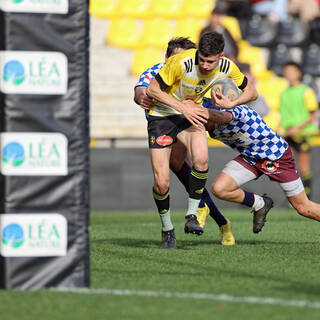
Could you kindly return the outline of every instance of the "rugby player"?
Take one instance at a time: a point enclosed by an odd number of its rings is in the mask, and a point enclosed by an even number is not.
[[[197,218],[199,211],[199,216],[207,218],[208,213],[214,219],[220,229],[221,243],[223,245],[235,245],[235,240],[232,232],[230,220],[224,217],[211,198],[209,193],[205,187],[204,189],[199,206],[197,210]],[[189,183],[189,177],[191,172],[191,168],[187,159],[187,151],[184,145],[177,139],[177,141],[172,147],[170,158],[170,168],[184,186],[188,193]],[[148,110],[153,106],[154,102],[146,94],[146,89],[151,81],[160,70],[165,63],[158,63],[142,73],[134,89],[134,101],[142,107],[146,112],[146,117],[148,120]],[[187,49],[197,48],[196,46],[190,39],[183,37],[178,37],[169,41],[165,56],[165,61],[171,56]],[[203,229],[205,221],[199,221],[200,225]]]
[[[293,208],[302,216],[320,221],[320,204],[310,201],[307,196],[301,179],[297,171],[291,149],[287,142],[269,127],[255,111],[246,105],[239,105],[228,109],[212,110],[208,111],[209,119],[207,125],[210,137],[221,141],[241,154],[229,162],[212,184],[212,193],[220,199],[245,205],[253,208],[253,233],[259,233],[265,223],[267,214],[273,205],[273,200],[265,195],[261,196],[239,188],[244,184],[259,177],[264,174],[268,176],[270,180],[278,182]],[[221,88],[217,87],[212,90],[213,103],[218,95],[225,100],[232,100],[239,95],[237,87],[230,79],[224,79]],[[209,100],[207,107],[214,108],[214,104]]]
[[[235,106],[257,98],[257,92],[255,88],[239,70],[237,66],[224,56],[224,40],[221,34],[214,32],[205,33],[200,39],[199,49],[190,49],[170,57],[146,89],[147,95],[155,100],[155,105],[149,109],[148,128],[148,133],[150,153],[154,177],[153,196],[156,203],[162,224],[162,248],[176,248],[176,242],[174,230],[170,215],[169,194],[170,175],[169,166],[172,144],[176,142],[177,138],[185,145],[191,157],[192,167],[189,183],[189,190],[188,209],[186,214],[185,233],[191,233],[202,234],[203,230],[197,220],[196,214],[208,175],[208,148],[206,132],[204,125],[208,116],[206,110],[200,104],[204,95],[223,74],[232,78],[243,93],[233,101]],[[224,103],[224,96],[218,96],[215,102],[217,106]]]

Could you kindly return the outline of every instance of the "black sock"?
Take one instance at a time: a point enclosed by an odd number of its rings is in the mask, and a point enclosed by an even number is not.
[[[211,198],[209,193],[205,187],[204,189],[199,206],[201,208],[203,208],[205,204],[209,207],[210,211],[210,215],[215,221],[218,225],[219,227],[226,224],[227,222],[224,216],[223,215],[216,206],[214,202]],[[173,171],[179,180],[185,187],[188,193],[189,187],[189,177],[191,172],[191,168],[185,161],[179,171]]]
[[[195,199],[200,200],[203,192],[208,175],[208,169],[204,171],[199,171],[194,168],[192,168],[189,181],[189,187],[190,191],[189,192],[189,196],[191,199]]]
[[[168,188],[167,192],[163,195],[158,194],[153,188],[153,196],[157,207],[160,214],[164,214],[164,213],[168,212],[170,205],[170,199],[169,190]]]
[[[189,193],[189,177],[191,172],[191,168],[185,161],[179,171],[174,171],[172,170],[179,180],[183,185],[188,193]]]

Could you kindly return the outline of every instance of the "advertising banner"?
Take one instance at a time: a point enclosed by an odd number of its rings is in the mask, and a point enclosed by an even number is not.
[[[59,214],[41,214],[0,214],[0,242],[1,240],[0,251],[1,255],[5,257],[32,257],[61,256],[65,256],[67,252],[67,221],[65,217]]]
[[[14,94],[52,94],[61,95],[67,92],[68,71],[67,64],[67,58],[63,53],[57,52],[39,52],[17,51],[0,51],[0,89],[3,93]]]
[[[1,194],[0,215],[0,288],[26,290],[54,287],[88,287],[90,283],[89,274],[89,93],[89,22],[88,0],[0,0],[0,114],[0,149],[1,153],[0,166],[0,190]]]
[[[4,11],[11,12],[20,12],[41,13],[47,13],[66,14],[68,11],[68,0],[0,0],[0,9]]]
[[[31,175],[42,175],[46,176],[51,175],[67,175],[68,171],[68,146],[67,139],[62,133],[20,133],[13,132],[9,133],[4,133],[0,134],[1,155],[1,173],[4,175],[14,175],[18,176]]]

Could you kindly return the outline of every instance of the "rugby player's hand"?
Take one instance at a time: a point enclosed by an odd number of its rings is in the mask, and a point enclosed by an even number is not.
[[[211,97],[213,101],[218,108],[221,108],[230,109],[234,107],[234,105],[232,101],[228,99],[228,97],[219,92],[215,92],[214,90],[211,90]]]
[[[154,105],[154,101],[149,97],[145,94],[146,95],[141,96],[140,104],[141,108],[146,109],[144,110],[148,110]]]
[[[196,126],[200,126],[206,123],[209,116],[208,111],[204,108],[195,103],[193,100],[188,99],[183,101],[182,102],[182,112],[189,122]]]

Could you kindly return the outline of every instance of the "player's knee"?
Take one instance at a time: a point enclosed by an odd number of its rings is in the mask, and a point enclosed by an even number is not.
[[[224,185],[218,181],[214,181],[211,187],[213,195],[220,199],[222,199],[224,198],[226,193],[225,191],[226,189]]]
[[[208,169],[208,158],[200,155],[195,157],[194,157],[193,161],[193,165],[196,169],[200,171],[204,171]]]
[[[156,180],[154,186],[155,191],[159,194],[165,194],[169,188],[169,179],[164,178],[160,178]]]

